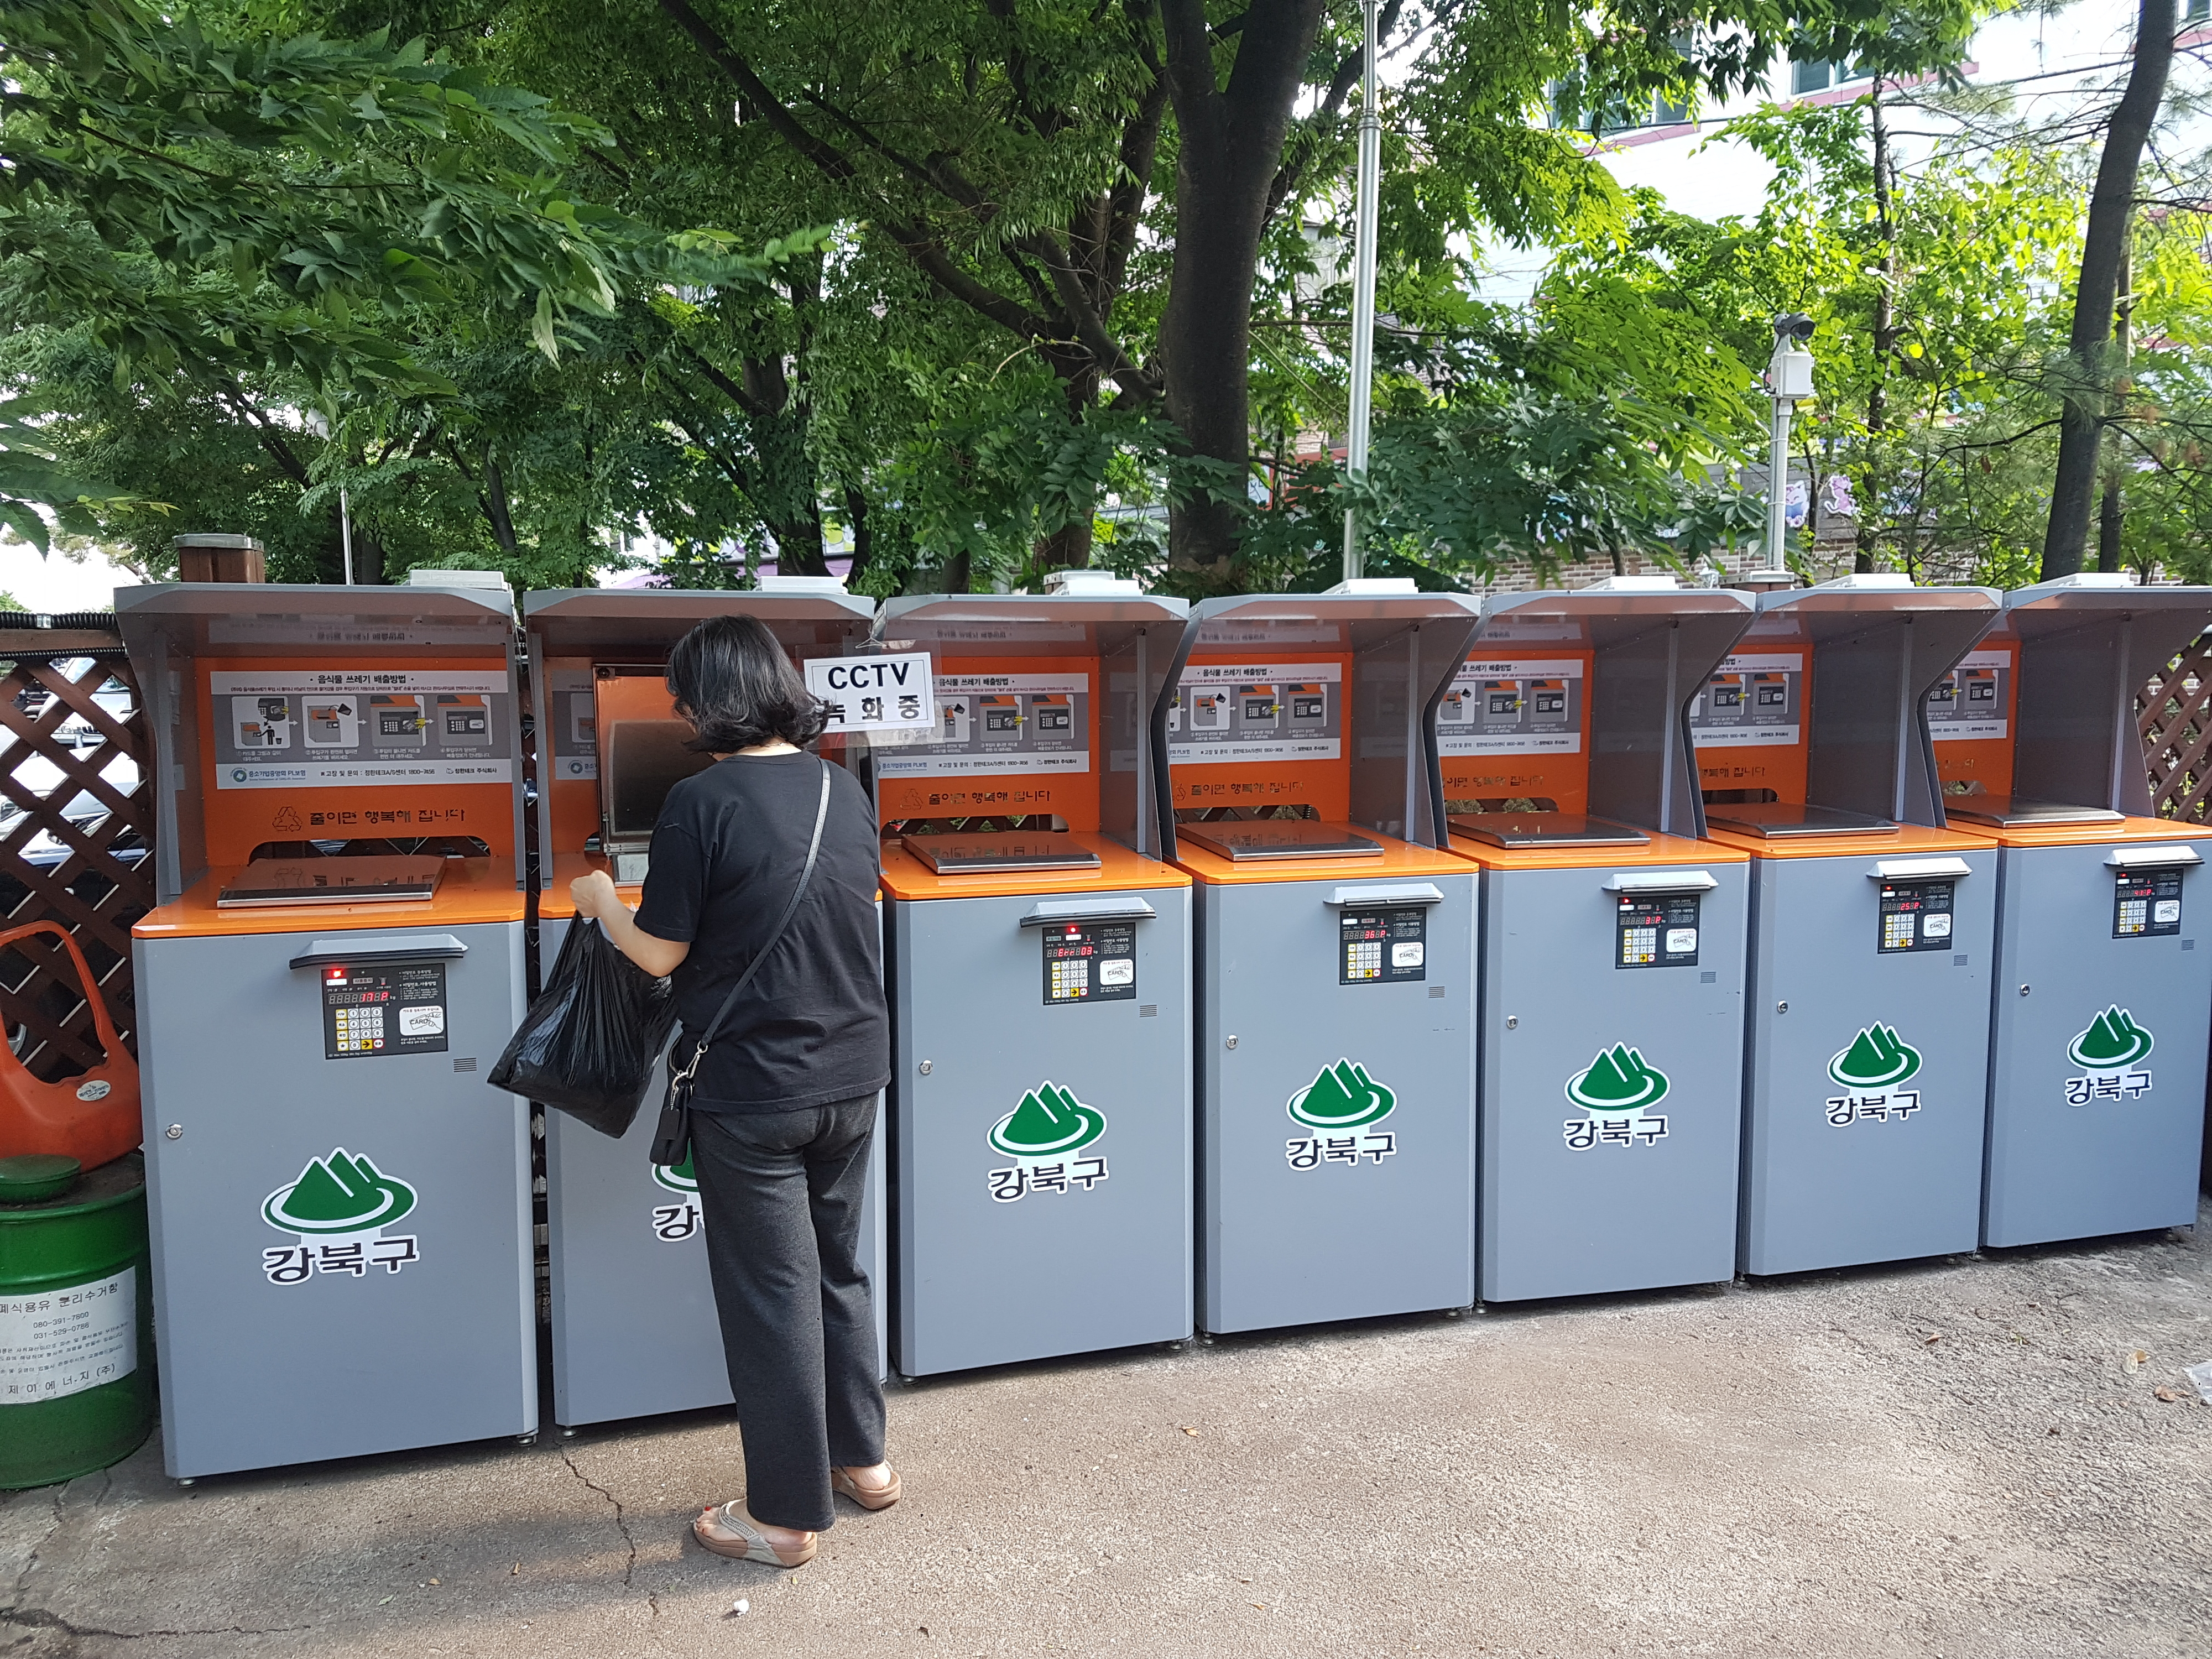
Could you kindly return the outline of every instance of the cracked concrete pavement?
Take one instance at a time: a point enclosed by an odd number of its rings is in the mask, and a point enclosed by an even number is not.
[[[111,1472],[0,1502],[0,1659],[100,1659],[103,1655],[521,1656],[1141,1653],[1863,1656],[2173,1656],[2212,1654],[2212,1407],[2198,1402],[2181,1369],[2212,1356],[2212,1225],[2180,1232],[1693,1291],[1331,1327],[938,1379],[891,1393],[892,1449],[909,1495],[882,1516],[842,1511],[815,1563],[793,1574],[709,1558],[685,1538],[690,1516],[742,1486],[734,1431],[720,1412],[544,1437],[172,1485],[152,1445]]]

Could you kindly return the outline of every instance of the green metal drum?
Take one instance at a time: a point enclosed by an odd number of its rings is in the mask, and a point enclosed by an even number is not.
[[[143,1158],[135,1152],[84,1175],[71,1159],[35,1155],[0,1159],[0,1490],[52,1485],[107,1467],[142,1445],[153,1425],[155,1398]]]

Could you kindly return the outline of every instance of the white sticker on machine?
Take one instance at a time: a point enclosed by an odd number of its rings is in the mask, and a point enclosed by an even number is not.
[[[95,1282],[37,1293],[0,1296],[0,1407],[64,1397],[120,1380],[137,1370],[137,1287],[135,1267]]]
[[[1343,667],[1335,662],[1188,665],[1185,666],[1169,720],[1169,755],[1172,764],[1340,759]]]
[[[1439,752],[1445,754],[1578,753],[1581,750],[1584,665],[1579,657],[1539,660],[1470,660],[1462,664],[1438,704],[1437,724]]]
[[[1701,750],[1735,746],[1795,745],[1800,741],[1804,657],[1801,653],[1733,654],[1724,659],[1692,703],[1690,721],[1694,744]]]
[[[378,669],[313,672],[210,672],[218,789],[319,787],[382,787],[398,784],[511,783],[515,776],[510,690],[502,672]]]
[[[934,725],[910,732],[874,732],[878,777],[940,777],[1004,774],[1080,773],[1090,769],[1091,678],[1087,673],[938,674],[933,678]]]

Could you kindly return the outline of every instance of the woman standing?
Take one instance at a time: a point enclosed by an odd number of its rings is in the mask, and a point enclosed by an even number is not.
[[[889,1081],[888,1016],[882,988],[876,898],[879,857],[874,816],[858,781],[802,749],[822,732],[824,714],[766,626],[749,616],[702,622],[672,652],[666,678],[676,708],[716,763],[672,788],[654,831],[641,908],[632,915],[604,871],[571,884],[579,918],[598,918],[613,944],[651,975],[672,975],[682,1026],[670,1054],[677,1065],[691,1056],[734,984],[769,937],[804,871],[827,773],[830,786],[817,860],[803,901],[720,1024],[693,1080],[691,1139],[711,1273],[746,1462],[746,1495],[705,1510],[692,1525],[700,1543],[716,1554],[792,1568],[805,1564],[834,1518],[833,1492],[878,1510],[898,1500],[900,1480],[884,1460],[884,1424],[870,1285],[857,1255],[860,1219],[878,1093]]]

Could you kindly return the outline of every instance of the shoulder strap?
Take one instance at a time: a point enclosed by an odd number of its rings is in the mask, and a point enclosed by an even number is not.
[[[687,1088],[704,1054],[744,989],[775,947],[805,895],[817,860],[831,790],[831,769],[830,763],[817,757],[821,769],[820,789],[809,848],[802,872],[789,899],[766,939],[730,989],[696,1047],[692,1057],[682,1073],[671,1079],[674,1089]]]

